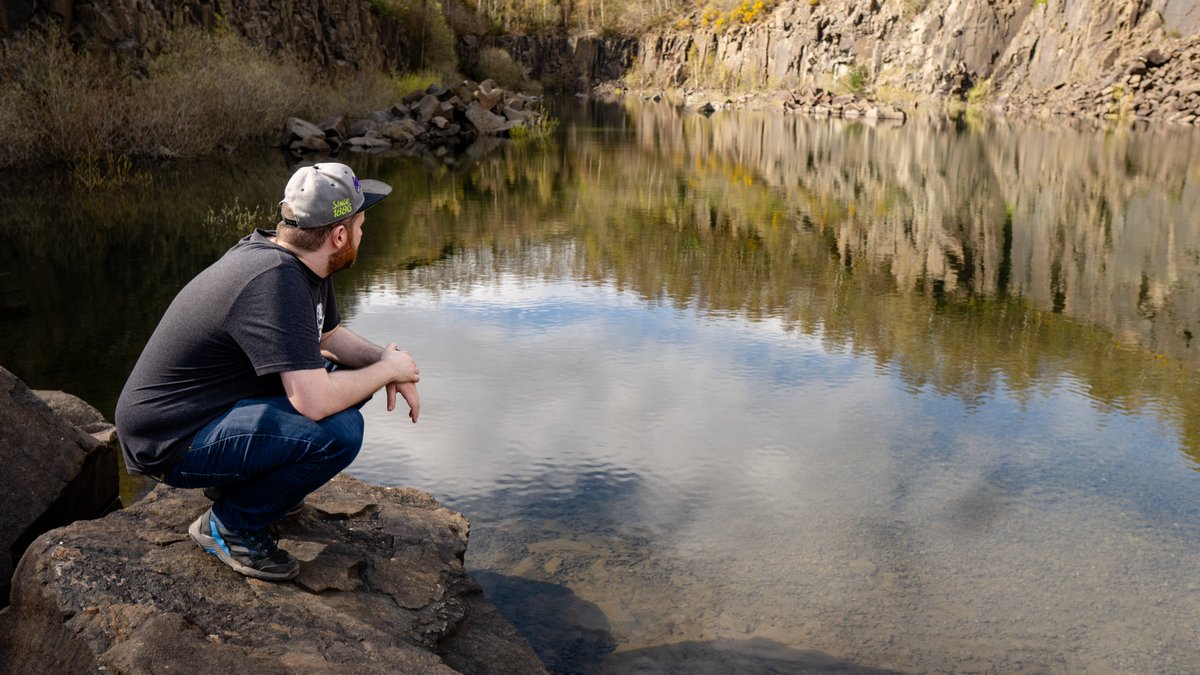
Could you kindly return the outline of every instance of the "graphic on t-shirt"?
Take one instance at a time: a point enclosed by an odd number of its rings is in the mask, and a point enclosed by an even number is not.
[[[318,302],[316,306],[316,320],[318,340],[319,341],[323,330],[324,318],[324,310],[323,303]]]

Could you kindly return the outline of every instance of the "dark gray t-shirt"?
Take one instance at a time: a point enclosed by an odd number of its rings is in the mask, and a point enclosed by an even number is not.
[[[222,258],[199,274],[178,293],[149,340],[122,391],[116,409],[115,420],[128,469],[151,474],[167,471],[200,429],[242,399],[283,394],[280,372],[320,368],[324,363],[320,350],[320,336],[336,327],[340,320],[331,280],[316,275],[292,253],[267,239],[275,233],[258,229],[231,248]]]

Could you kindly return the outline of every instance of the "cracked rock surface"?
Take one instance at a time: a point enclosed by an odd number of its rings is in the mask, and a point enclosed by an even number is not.
[[[462,515],[444,508],[427,494],[416,490],[375,487],[341,475],[308,498],[303,512],[278,524],[279,543],[301,561],[301,572],[293,582],[264,582],[239,575],[200,548],[186,534],[187,527],[210,503],[197,491],[160,486],[130,508],[48,532],[30,545],[13,578],[12,605],[0,618],[0,672],[108,672],[141,673],[215,671],[267,673],[330,672],[381,673],[547,673],[525,641],[500,616],[462,566],[470,525]]]

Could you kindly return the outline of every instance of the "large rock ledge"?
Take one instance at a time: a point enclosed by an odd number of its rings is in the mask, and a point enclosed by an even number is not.
[[[118,451],[111,425],[107,424],[100,413],[79,399],[62,392],[32,391],[12,373],[0,367],[0,469],[0,608],[8,603],[10,577],[25,548],[39,535],[49,530],[78,520],[102,515],[118,503]]]
[[[81,521],[46,533],[29,545],[12,581],[11,606],[0,614],[0,672],[150,672],[357,673],[547,673],[527,643],[500,616],[462,566],[470,523],[461,515],[440,506],[430,495],[415,490],[374,487],[348,477],[339,477],[309,497],[303,512],[280,523],[280,543],[301,561],[301,572],[293,582],[271,583],[240,576],[200,549],[186,534],[187,527],[209,504],[199,491],[159,487],[131,507],[97,520]]]

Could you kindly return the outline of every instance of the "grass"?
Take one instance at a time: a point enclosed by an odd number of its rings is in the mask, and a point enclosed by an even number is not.
[[[206,230],[215,235],[233,232],[245,232],[257,227],[266,227],[270,226],[274,214],[263,205],[256,205],[249,207],[241,205],[236,196],[232,204],[223,204],[219,209],[209,208],[202,225]]]
[[[101,157],[95,154],[89,154],[74,161],[71,165],[71,178],[81,188],[88,191],[125,185],[136,179],[140,182],[152,181],[152,175],[144,175],[134,171],[132,159],[127,155],[115,155],[110,152]]]
[[[431,85],[441,83],[445,79],[442,73],[434,70],[424,70],[418,72],[406,73],[393,76],[395,91],[400,95],[396,98],[401,98],[409,93],[420,90],[424,91]]]
[[[512,128],[509,132],[509,139],[518,144],[532,143],[541,147],[552,145],[554,141],[554,137],[560,123],[558,119],[543,112],[539,118],[532,123]]]

